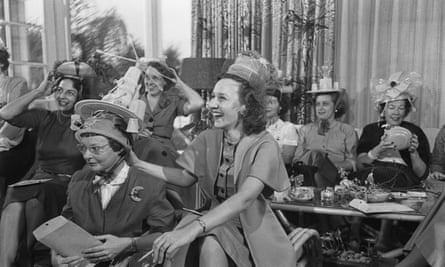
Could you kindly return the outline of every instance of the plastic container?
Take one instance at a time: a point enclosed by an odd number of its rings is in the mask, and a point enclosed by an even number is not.
[[[334,204],[334,200],[335,196],[333,187],[327,187],[326,189],[321,192],[321,197],[320,195],[321,201],[321,205],[325,206],[329,206]]]

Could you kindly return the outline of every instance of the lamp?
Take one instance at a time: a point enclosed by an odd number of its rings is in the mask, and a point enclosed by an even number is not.
[[[233,59],[217,58],[186,58],[182,60],[181,73],[181,79],[188,85],[192,88],[196,90],[212,90],[218,78],[228,67],[234,61]]]

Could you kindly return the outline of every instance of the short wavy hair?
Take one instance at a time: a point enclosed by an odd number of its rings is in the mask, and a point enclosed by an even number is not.
[[[327,95],[331,96],[332,102],[333,100],[335,110],[334,111],[334,118],[337,119],[344,115],[347,111],[346,102],[343,96],[340,92],[330,92],[326,93],[317,93],[313,98],[313,106],[315,110],[316,104],[316,100],[318,96],[323,95]]]
[[[172,69],[171,69],[166,65],[156,61],[150,61],[147,65],[148,67],[152,67],[155,69],[164,76],[163,79],[166,83],[166,84],[163,89],[166,90],[167,90],[173,87],[175,84],[173,81],[176,79],[175,74],[174,74]],[[170,79],[168,79],[164,77],[168,77]]]
[[[222,75],[221,79],[231,79],[240,83],[239,96],[241,104],[245,105],[246,109],[242,116],[243,127],[243,131],[246,135],[257,134],[265,130],[266,128],[265,101],[265,93],[264,88],[257,88],[251,87],[247,81],[235,75],[229,74],[227,73]]]

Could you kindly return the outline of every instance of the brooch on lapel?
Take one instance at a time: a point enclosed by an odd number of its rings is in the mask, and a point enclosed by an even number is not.
[[[130,192],[130,197],[133,201],[138,202],[140,202],[142,199],[140,195],[140,192],[144,190],[145,189],[141,186],[136,186],[132,188]]]

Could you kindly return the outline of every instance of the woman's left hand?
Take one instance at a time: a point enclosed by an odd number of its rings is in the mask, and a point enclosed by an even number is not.
[[[412,153],[416,152],[419,145],[418,139],[417,135],[413,134],[412,135],[410,142],[410,145],[408,149],[410,153]]]
[[[194,228],[198,223],[192,222],[187,226],[181,229],[170,232],[166,232],[156,239],[153,245],[153,263],[162,264],[166,260],[171,260],[176,253],[179,248],[185,245],[190,243],[196,239],[200,232],[200,227],[198,224],[198,229]]]
[[[97,263],[101,262],[110,261],[131,244],[131,238],[121,238],[111,235],[101,235],[95,237],[102,242],[102,244],[85,250],[82,252],[84,258],[93,263]]]

